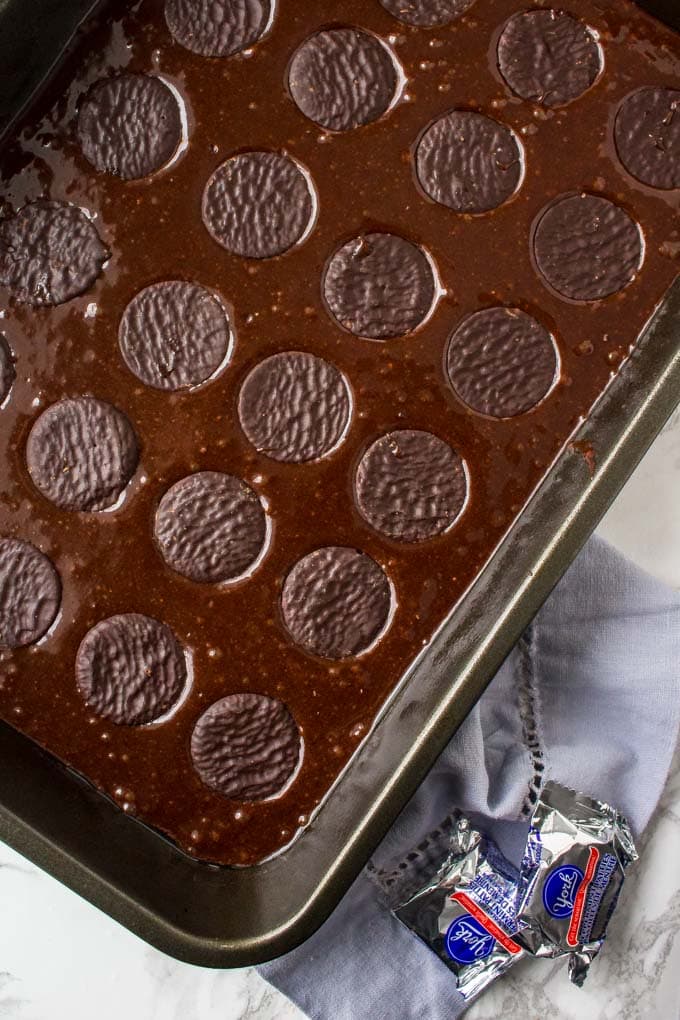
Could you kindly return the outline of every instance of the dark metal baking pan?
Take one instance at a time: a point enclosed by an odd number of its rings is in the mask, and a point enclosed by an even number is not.
[[[154,831],[127,816],[85,782],[8,725],[0,724],[0,838],[155,946],[187,962],[218,967],[252,964],[281,954],[308,937],[329,914],[427,770],[484,689],[485,685],[620,489],[680,399],[680,282],[678,278],[641,336],[636,349],[582,426],[573,436],[478,579],[419,656],[307,830],[286,852],[256,867],[236,870],[193,861]],[[0,63],[7,78],[0,105],[0,124],[8,124],[55,63],[55,53],[66,48],[81,19],[95,6],[90,2],[34,2],[28,19],[25,0],[0,0]],[[676,0],[643,5],[680,30]],[[27,45],[31,60],[9,59]],[[597,467],[580,452],[593,446]]]

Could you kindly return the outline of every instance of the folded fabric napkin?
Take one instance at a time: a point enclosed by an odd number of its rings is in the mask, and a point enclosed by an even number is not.
[[[627,816],[635,835],[642,831],[653,812],[667,776],[680,725],[680,595],[643,572],[599,539],[591,539],[554,591],[377,850],[369,868],[389,868],[457,807],[466,812],[494,839],[509,858],[518,864],[525,844],[528,817],[541,785],[547,777],[613,804]],[[319,931],[300,947],[258,970],[314,1020],[452,1020],[466,1008],[446,966],[387,911],[366,869]]]

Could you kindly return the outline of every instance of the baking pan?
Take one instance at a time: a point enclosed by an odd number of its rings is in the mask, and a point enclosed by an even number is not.
[[[281,954],[308,937],[328,915],[567,566],[573,558],[676,405],[680,396],[680,281],[678,277],[644,331],[634,351],[585,422],[571,438],[478,579],[440,627],[385,706],[367,738],[304,833],[286,851],[260,865],[246,869],[228,868],[193,861],[152,829],[127,816],[78,776],[6,724],[0,724],[0,838],[155,946],[187,962],[220,967],[252,964]],[[27,19],[25,0],[0,0],[0,65],[3,69],[0,129],[12,122],[67,48],[80,22],[96,6],[91,2],[35,2]],[[680,30],[676,0],[641,5]]]

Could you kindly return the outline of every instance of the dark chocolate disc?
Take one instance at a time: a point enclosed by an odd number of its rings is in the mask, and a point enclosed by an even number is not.
[[[191,754],[194,766],[205,784],[229,799],[244,802],[259,801],[274,797],[284,789],[297,769],[301,754],[301,741],[298,726],[285,705],[276,699],[259,694],[244,692],[226,696],[212,705],[198,719],[191,738]]]
[[[224,307],[216,295],[196,284],[183,281],[169,281],[150,285],[135,296],[124,312],[119,329],[119,345],[127,367],[148,386],[163,390],[178,390],[200,385],[210,378],[224,362],[229,351],[231,334],[228,316]]]
[[[336,251],[327,265],[323,283],[325,301],[336,320],[348,331],[360,337],[382,340],[407,334],[420,326],[430,313],[436,294],[436,282],[432,265],[422,248],[398,235],[387,233],[368,233],[352,239]]]
[[[0,333],[0,406],[3,404],[9,393],[16,376],[13,355],[5,338]]]
[[[461,16],[471,7],[475,0],[380,0],[383,7],[396,18],[403,23],[420,27],[431,27],[447,25]]]
[[[258,259],[274,257],[287,251],[299,242],[310,228],[314,214],[315,204],[310,185],[300,167],[291,158],[272,152],[258,151],[235,155],[219,166],[209,179],[204,191],[202,205],[203,222],[214,239],[229,252],[248,258]]]
[[[293,100],[304,115],[324,128],[334,131],[345,131],[372,122],[384,114],[394,99],[398,81],[397,71],[394,59],[381,41],[368,32],[348,27],[320,31],[308,38],[295,52],[289,68],[288,84]]]
[[[136,470],[139,454],[135,432],[126,415],[109,403],[90,397],[79,397],[59,401],[43,412],[32,427],[27,443],[27,467],[34,483],[44,496],[61,509],[73,511],[99,511],[110,507],[117,502]]]
[[[266,515],[257,495],[245,482],[231,475],[207,471],[190,475],[175,483],[161,499],[155,516],[154,535],[164,558],[170,567],[187,578],[200,583],[221,583],[240,577],[256,562],[264,547],[267,531]]]
[[[680,90],[660,87],[646,87],[628,96],[621,105],[616,116],[614,133],[617,152],[621,163],[632,176],[652,188],[667,190],[680,188]]]
[[[621,207],[600,196],[582,193],[563,196],[547,207],[541,216],[534,233],[533,248],[537,268],[551,287],[561,295],[576,301],[595,301],[622,290],[635,278],[643,260],[643,243],[639,227]]]
[[[76,659],[76,682],[81,695],[95,713],[120,725],[137,726],[152,722],[169,711],[181,696],[187,679],[187,667],[183,649],[167,625],[145,615],[130,613],[112,616],[100,622],[87,633],[80,645]]]
[[[271,12],[271,0],[165,0],[165,19],[171,34],[181,46],[201,56],[216,57],[227,57],[250,47],[260,38],[269,24]]]
[[[498,418],[508,418],[524,413],[542,400],[554,383],[559,364],[555,343],[549,331],[534,318],[517,308],[495,307],[475,312],[463,320],[451,335],[447,352],[447,368],[451,385],[461,400],[478,413]]]
[[[30,543],[14,538],[0,537],[0,648],[17,648],[37,642],[49,630],[57,615],[61,601],[61,582],[57,572],[49,559]]]
[[[602,68],[602,53],[596,37],[588,26],[571,14],[553,9],[522,11],[509,19],[499,39],[497,52],[498,66],[501,74],[512,91],[522,98],[550,107],[565,105],[581,96],[594,83]]]
[[[347,382],[341,372],[332,364],[311,354],[302,352],[286,352],[271,356],[258,364],[249,374],[242,387],[239,400],[239,416],[243,430],[257,450],[278,461],[302,462],[321,458],[331,452],[342,439],[351,415],[351,398]]]
[[[509,199],[519,187],[523,174],[523,152],[521,144],[511,129],[484,115],[471,111],[452,111],[435,120],[423,133],[418,143],[415,156],[418,181],[427,195],[434,201],[462,213],[482,213],[496,208]]]
[[[84,156],[100,172],[113,174],[127,180],[142,178],[155,172],[171,160],[182,140],[182,127],[180,110],[177,99],[168,86],[158,77],[142,74],[123,74],[96,82],[88,92],[79,110],[77,126],[77,134]]]
[[[441,533],[454,523],[465,503],[467,491],[467,479],[462,459],[447,443],[428,432],[416,430],[398,430],[383,436],[371,445],[360,460],[356,475],[356,498],[360,512],[372,527],[398,541],[419,542]]]
[[[66,203],[41,200],[26,204],[16,215],[0,221],[0,283],[9,288],[15,298],[20,302],[36,306],[61,304],[85,292],[96,279],[110,254],[101,241],[93,223],[81,208]]]
[[[391,610],[391,592],[388,580],[380,566],[366,554],[348,547],[326,547],[318,549],[299,560],[287,575],[282,589],[281,604],[283,621],[294,642],[310,653],[324,658],[339,659],[359,655],[370,647],[385,629]]]

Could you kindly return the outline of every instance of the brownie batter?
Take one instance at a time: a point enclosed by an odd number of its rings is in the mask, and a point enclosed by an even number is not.
[[[222,864],[253,864],[286,846],[308,823],[407,668],[478,574],[556,457],[623,362],[680,267],[680,40],[625,0],[575,0],[556,8],[513,0],[338,0],[322,5],[291,0],[113,0],[76,39],[71,54],[0,153],[0,715],[90,780],[124,811],[157,828],[189,854]]]

